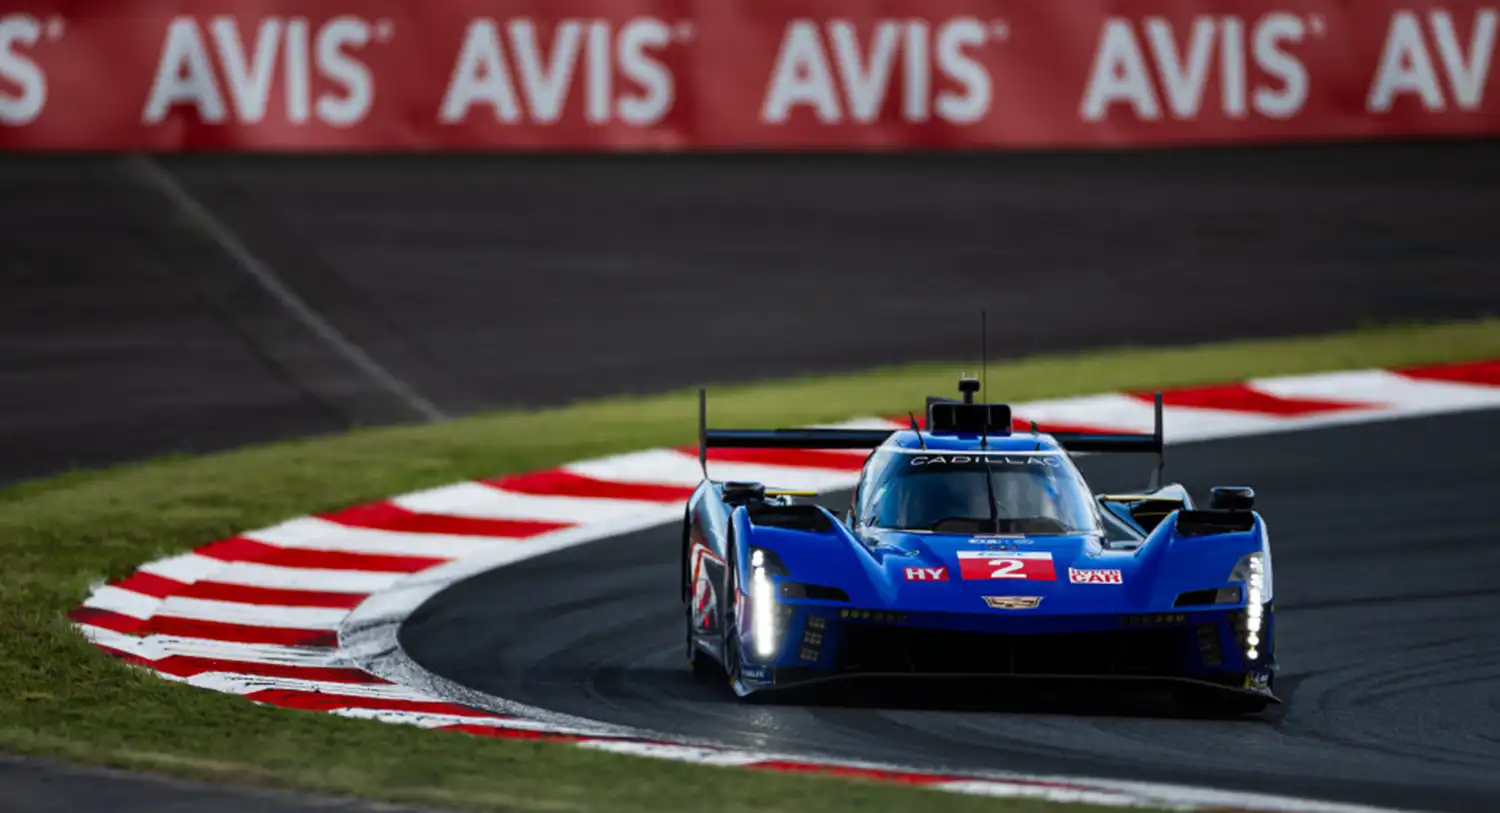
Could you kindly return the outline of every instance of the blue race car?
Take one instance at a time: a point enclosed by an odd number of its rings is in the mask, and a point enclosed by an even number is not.
[[[926,427],[895,430],[708,430],[700,391],[700,457],[706,477],[688,501],[683,528],[682,577],[687,656],[695,673],[725,675],[737,696],[856,677],[1101,678],[1166,682],[1192,711],[1235,714],[1256,713],[1276,700],[1272,561],[1267,532],[1249,487],[1214,487],[1208,509],[1197,507],[1182,485],[1160,486],[1162,443],[1160,394],[1153,434],[1046,433],[1014,427],[1008,405],[974,402],[978,380],[961,379],[962,400],[928,398]],[[716,482],[707,477],[708,448],[870,449],[845,518],[797,497],[813,496],[746,482]],[[1147,451],[1159,457],[1150,487],[1142,494],[1093,494],[1069,455]]]

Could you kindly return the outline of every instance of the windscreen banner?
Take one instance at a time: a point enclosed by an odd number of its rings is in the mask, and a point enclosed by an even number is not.
[[[0,4],[0,149],[46,151],[517,151],[925,150],[1131,147],[1500,134],[1500,93],[1493,82],[1500,1],[1350,0],[469,0],[3,0]]]

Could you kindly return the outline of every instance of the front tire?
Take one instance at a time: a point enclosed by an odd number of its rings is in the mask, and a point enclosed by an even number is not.
[[[750,703],[763,703],[767,693],[760,691],[753,691],[747,688],[741,679],[741,668],[742,660],[741,647],[737,629],[731,626],[725,636],[724,670],[728,677],[728,682],[731,690],[741,702]]]
[[[694,612],[697,585],[691,570],[690,554],[691,550],[691,526],[692,516],[690,511],[685,511],[682,524],[682,570],[683,590],[682,595],[685,602],[685,655],[690,670],[695,677],[704,678],[722,677],[723,673],[722,667],[705,654],[697,645]]]
[[[694,628],[693,606],[690,600],[685,612],[686,642],[686,656],[690,670],[698,678],[717,678],[722,679],[725,673],[721,665],[715,662],[697,646]]]

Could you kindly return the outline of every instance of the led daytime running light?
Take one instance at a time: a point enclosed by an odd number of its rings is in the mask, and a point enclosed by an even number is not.
[[[1247,596],[1245,652],[1247,659],[1253,661],[1259,658],[1260,631],[1263,623],[1265,577],[1261,553],[1253,553],[1245,556]]]
[[[754,565],[751,578],[751,594],[752,624],[755,653],[762,659],[769,659],[774,656],[776,649],[776,619],[772,583],[764,568]],[[756,555],[751,559],[762,558],[757,550]]]

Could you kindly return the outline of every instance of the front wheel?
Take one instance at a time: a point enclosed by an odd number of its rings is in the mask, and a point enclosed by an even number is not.
[[[723,678],[724,670],[698,647],[694,630],[694,614],[693,605],[690,601],[685,611],[686,643],[686,656],[690,670],[696,676],[702,678]]]
[[[731,625],[725,635],[724,670],[727,675],[730,688],[742,702],[753,703],[760,703],[765,700],[766,692],[750,690],[742,680],[742,651],[737,630]]]

